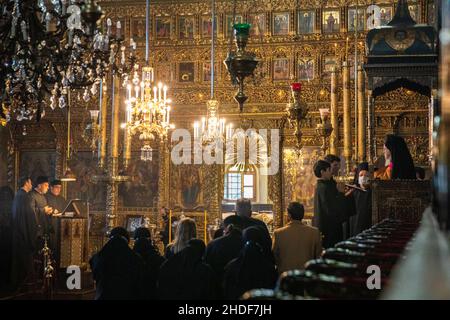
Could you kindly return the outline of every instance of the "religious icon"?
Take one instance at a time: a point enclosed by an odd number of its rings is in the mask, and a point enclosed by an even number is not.
[[[181,16],[178,21],[179,25],[178,23],[179,31],[178,29],[179,35],[179,39],[193,39],[194,37],[194,26],[195,20],[193,16]]]
[[[226,30],[226,36],[230,36],[230,31],[232,35],[233,30],[233,26],[234,24],[243,23],[243,16],[241,15],[236,15],[235,18],[234,22],[233,20],[233,15],[227,15],[226,18],[226,27],[225,32]]]
[[[314,60],[312,59],[299,59],[298,66],[298,79],[301,80],[309,80],[307,81],[314,79]]]
[[[127,218],[126,226],[126,230],[131,233],[132,233],[137,229],[143,226],[143,216],[134,216],[128,215]]]
[[[391,21],[392,17],[392,8],[390,7],[381,7],[380,10],[380,24],[381,26],[385,26]]]
[[[287,35],[289,32],[289,19],[290,15],[287,11],[286,13],[275,13],[274,16],[273,34],[276,35]]]
[[[327,10],[323,12],[323,31],[324,33],[328,33],[339,32],[340,26],[339,11],[331,11]]]
[[[91,210],[104,210],[106,203],[106,191],[104,183],[94,183],[90,180],[93,176],[102,174],[101,169],[98,168],[97,159],[93,157],[92,152],[86,151],[79,151],[70,159],[69,164],[72,171],[77,177],[77,181],[71,183],[70,187],[67,191],[67,199],[80,199],[84,201],[89,201]]]
[[[313,10],[310,10],[306,11],[300,11],[298,14],[298,33],[301,34],[309,34],[314,32],[315,16],[315,11]]]
[[[416,23],[418,23],[419,15],[418,9],[419,9],[417,4],[412,4],[408,6],[409,11],[412,18]]]
[[[333,56],[325,56],[324,59],[323,72],[326,73],[330,73],[333,69],[333,67],[337,67],[338,65],[338,61],[337,57]]]
[[[159,39],[166,39],[170,38],[171,18],[169,17],[157,17],[156,20],[156,38]]]
[[[357,21],[357,30],[360,31],[364,30],[365,14],[365,9],[358,9],[358,13],[355,9],[348,9],[348,30],[351,31],[355,31],[356,19]]]
[[[203,69],[202,75],[203,73],[203,78],[202,76],[203,81],[208,82],[206,81],[211,81],[211,63],[209,62],[203,62],[203,66],[202,71]],[[215,74],[217,70],[218,69],[215,69]]]
[[[266,21],[264,12],[259,14],[249,14],[249,23],[251,24],[250,33],[251,36],[259,36],[264,35],[264,34],[266,30]]]
[[[131,35],[132,39],[138,43],[138,42],[145,41],[146,31],[146,23],[144,19],[135,19],[131,21]]]
[[[192,62],[182,62],[184,63],[179,63],[179,70],[178,81],[182,83],[194,82],[194,63]]]
[[[30,176],[33,182],[35,182],[38,176],[46,176],[50,178],[55,177],[56,163],[56,155],[55,151],[24,151],[20,153],[20,157],[19,176]]]
[[[197,168],[190,166],[186,166],[184,172],[181,176],[181,187],[182,203],[184,207],[188,208],[192,208],[196,206],[199,201],[199,196],[201,188],[199,172]]]
[[[201,19],[201,35],[204,39],[205,38],[211,37],[212,33],[212,20],[211,16],[202,16]],[[217,17],[215,17],[215,26],[214,31],[215,29],[215,35],[217,35]]]
[[[282,58],[278,59],[274,59],[273,62],[273,80],[288,80],[289,78],[289,59],[285,58]]]
[[[127,173],[130,178],[130,180],[120,184],[118,193],[119,197],[119,203],[125,207],[152,207],[157,196],[159,173],[158,169],[159,157],[158,152],[154,151],[152,155],[152,161],[142,161],[140,157],[140,152],[133,152]]]

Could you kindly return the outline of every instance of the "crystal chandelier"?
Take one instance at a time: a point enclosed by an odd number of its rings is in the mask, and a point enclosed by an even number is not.
[[[66,106],[65,96],[70,88],[79,89],[89,86],[91,90],[95,90],[92,86],[105,67],[105,59],[92,53],[93,44],[99,42],[96,26],[102,15],[100,7],[96,5],[95,1],[43,0],[8,0],[0,2],[0,50],[2,54],[0,58],[0,88],[1,102],[0,115],[3,124],[12,119],[17,121],[39,119],[45,115],[45,108],[49,92],[52,96],[50,105],[53,109],[58,104],[61,108]]]
[[[155,85],[153,68],[149,66],[149,11],[150,9],[149,0],[146,0],[146,25],[147,29],[146,36],[146,47],[145,66],[140,70],[139,64],[135,64],[133,76],[130,82],[129,77],[125,80],[127,92],[126,101],[126,122],[122,125],[126,130],[126,134],[131,139],[135,134],[139,134],[139,140],[144,141],[144,145],[141,149],[141,160],[150,162],[151,158],[152,149],[149,142],[157,137],[163,139],[167,138],[169,129],[173,129],[174,125],[170,123],[171,100],[167,98],[168,87],[160,82]],[[126,156],[126,164],[130,156]]]
[[[214,99],[214,76],[215,64],[214,66],[215,58],[215,33],[214,29],[216,26],[213,22],[213,29],[211,37],[211,78],[210,76],[211,99],[207,101],[207,112],[206,117],[202,117],[201,124],[197,121],[193,123],[194,131],[194,140],[204,144],[208,144],[219,139],[224,139],[225,129],[225,119],[219,117],[219,102]],[[212,20],[210,21],[214,21],[215,13],[215,0],[212,0],[211,8]]]

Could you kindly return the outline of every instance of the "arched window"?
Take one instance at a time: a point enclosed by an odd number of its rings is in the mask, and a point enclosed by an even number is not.
[[[252,166],[246,170],[240,170],[236,167],[232,167],[225,173],[224,182],[224,200],[229,201],[235,201],[241,198],[246,198],[255,201],[257,192],[256,188],[257,184],[256,179],[256,171]]]

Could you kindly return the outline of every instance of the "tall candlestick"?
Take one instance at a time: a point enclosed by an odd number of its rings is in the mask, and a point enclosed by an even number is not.
[[[204,214],[204,240],[206,246],[207,243],[207,212],[205,209]]]
[[[352,144],[351,121],[350,93],[350,79],[349,66],[347,60],[343,64],[343,114],[344,136],[344,155],[346,162],[346,167],[347,173],[350,173],[351,168],[352,154]]]
[[[336,155],[338,154],[338,146],[339,134],[338,117],[337,94],[337,76],[336,67],[333,66],[331,73],[331,88],[330,92],[331,104],[330,102],[331,123],[333,130],[330,136],[330,153]]]
[[[111,128],[111,135],[112,139],[111,148],[111,156],[114,158],[118,158],[119,139],[120,115],[119,111],[120,107],[120,79],[117,75],[113,75],[113,85],[112,100],[111,98],[113,104],[112,108],[113,116]]]
[[[173,242],[172,241],[172,210],[169,210],[169,228],[168,226],[169,232],[169,243]]]

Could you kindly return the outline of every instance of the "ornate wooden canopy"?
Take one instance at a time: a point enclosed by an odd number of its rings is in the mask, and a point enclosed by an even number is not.
[[[364,68],[368,77],[368,87],[372,92],[372,96],[376,97],[401,87],[414,91],[427,96],[431,96],[431,90],[437,87],[438,62],[437,41],[437,33],[432,26],[416,23],[412,18],[409,11],[407,0],[399,0],[393,19],[385,26],[375,28],[369,31],[366,38],[366,50],[367,56]]]

